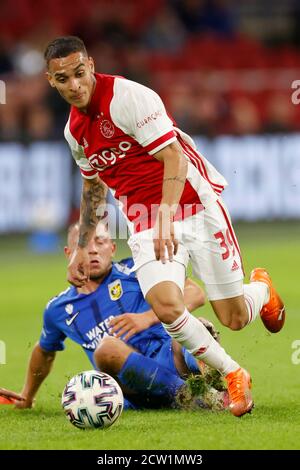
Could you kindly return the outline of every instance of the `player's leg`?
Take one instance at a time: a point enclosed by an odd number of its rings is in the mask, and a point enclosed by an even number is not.
[[[141,406],[146,405],[149,400],[156,401],[159,405],[169,406],[174,402],[177,392],[184,384],[184,380],[174,371],[160,365],[154,359],[144,356],[118,338],[110,337],[105,337],[97,348],[94,354],[94,359],[95,363],[99,369],[113,376],[118,380],[125,395],[132,403],[136,403]]]
[[[134,351],[134,349],[119,339],[111,336],[107,336],[102,339],[100,343],[97,347],[94,353],[94,361],[96,365],[100,370],[109,374],[110,375],[115,376],[118,374],[129,355]]]
[[[270,282],[269,286],[264,282],[257,282],[253,280],[250,284],[244,284],[244,286],[242,281],[231,284],[236,286],[236,290],[242,292],[241,295],[228,298],[221,298],[222,296],[233,295],[228,293],[228,285],[221,286],[216,285],[212,285],[206,290],[210,292],[208,296],[214,311],[223,325],[228,327],[233,330],[240,330],[257,319],[259,313],[268,331],[278,332],[282,327],[284,322],[284,317],[278,319],[279,310],[275,315],[271,315],[270,321],[268,312],[267,319],[264,318],[265,306],[269,304],[270,298],[269,291],[273,288]],[[278,296],[275,301],[282,308],[283,304]],[[212,300],[218,295],[219,300]],[[257,273],[258,269],[253,271]],[[266,272],[266,281],[268,276]],[[275,304],[275,309],[277,308]]]
[[[150,289],[146,294],[146,299],[162,323],[169,335],[183,346],[195,356],[210,366],[218,370],[225,375],[239,368],[239,366],[224,350],[215,340],[200,321],[187,311],[184,305],[182,291],[179,286],[174,282],[164,281],[154,285]],[[147,291],[146,282],[154,283],[155,272],[158,277],[161,262],[153,262],[153,267],[151,262],[140,268],[137,274],[143,290]],[[184,279],[184,267],[179,265],[179,263],[173,262],[172,271],[178,270]]]
[[[267,329],[274,332],[282,328],[284,321],[284,305],[273,287],[269,275],[262,269],[256,269],[252,271],[249,284],[243,284],[243,268],[239,245],[227,210],[223,202],[220,200],[198,215],[198,222],[201,226],[200,230],[203,235],[200,246],[191,250],[191,256],[194,270],[197,276],[201,278],[205,284],[208,297],[215,312],[222,324],[234,330],[239,330],[255,320],[260,315]],[[198,237],[195,242],[199,242]]]
[[[168,260],[164,265],[159,261],[154,260],[153,238],[152,231],[149,230],[133,236],[128,242],[132,250],[138,280],[144,296],[156,314],[171,337],[177,341],[199,360],[203,361],[211,367],[218,370],[225,376],[240,369],[239,364],[232,359],[210,334],[207,330],[185,307],[183,297],[183,290],[186,272],[186,267],[189,257],[188,253],[183,244],[179,243],[178,251],[171,264]],[[249,400],[245,406],[239,406],[230,409],[234,414],[239,416],[249,411],[254,404]]]
[[[206,366],[203,368],[204,362],[200,370],[199,361],[176,341],[170,339],[164,342],[161,347],[152,354],[151,358],[156,361],[159,365],[164,367],[176,374],[185,379],[185,384],[176,392],[176,405],[181,408],[197,408],[199,407],[213,409],[214,411],[227,409],[229,405],[229,396],[221,376],[217,371]]]
[[[247,285],[243,285],[243,269],[239,246],[227,211],[220,200],[189,220],[185,221],[186,244],[189,245],[189,251],[192,261],[194,272],[205,284],[207,295],[218,317],[223,324],[234,330],[240,329],[256,319],[260,312],[266,326],[267,321],[263,317],[264,310],[269,316],[267,322],[272,323],[274,330],[279,331],[284,321],[284,307],[279,297],[274,290],[268,275],[262,270],[254,270],[250,278],[251,282]],[[226,378],[233,407],[239,410],[244,408],[253,403],[250,392],[251,382],[250,376],[247,371],[240,369],[238,371],[228,374]],[[280,321],[280,315],[283,315],[283,320]]]
[[[189,251],[195,275],[201,279],[205,284],[207,295],[222,323],[235,329],[240,329],[246,322],[247,314],[243,292],[243,270],[237,247],[230,245],[231,251],[228,246],[230,238],[228,228],[220,214],[219,208],[215,204],[183,222],[183,239]],[[226,379],[231,402],[230,407],[233,414],[239,416],[251,410],[253,406],[253,402],[250,391],[251,385],[250,373],[239,367],[224,375]]]
[[[244,295],[241,295],[230,298],[215,300],[209,299],[213,309],[218,318],[223,325],[233,330],[239,330],[243,328],[248,324],[249,320],[249,316],[245,300]],[[236,284],[242,284],[242,280],[241,282]]]
[[[249,390],[249,384],[244,383],[244,375],[241,377],[240,373],[235,373],[242,370],[237,362],[233,360],[207,330],[201,322],[188,312],[183,303],[182,291],[178,284],[169,281],[159,282],[153,286],[147,291],[147,287],[158,279],[162,264],[156,261],[148,263],[140,268],[137,273],[139,281],[143,291],[146,292],[146,299],[162,322],[167,332],[177,341],[199,360],[204,362],[211,367],[220,371],[221,374],[227,377],[234,373],[238,382],[237,386],[241,386],[243,390]],[[230,407],[230,411],[236,416],[240,416],[250,411],[253,406],[253,402],[250,396],[247,402],[241,400]],[[174,271],[178,270],[184,280],[184,268],[180,263],[172,262],[172,272],[175,277]]]

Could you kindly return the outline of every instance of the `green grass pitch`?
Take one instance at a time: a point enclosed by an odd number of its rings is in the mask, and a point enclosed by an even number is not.
[[[1,406],[0,413],[1,430],[0,437],[0,449],[7,449],[183,449],[300,449],[300,366],[292,363],[292,342],[300,339],[299,277],[300,255],[300,223],[266,223],[236,226],[243,254],[246,274],[255,266],[263,266],[268,268],[286,304],[287,318],[285,327],[279,334],[271,335],[265,330],[260,320],[242,331],[234,332],[223,327],[214,319],[221,332],[222,343],[230,354],[251,372],[253,383],[253,393],[256,406],[252,414],[239,419],[233,417],[229,412],[215,413],[204,411],[194,412],[167,410],[162,411],[124,412],[118,424],[107,430],[85,431],[77,430],[68,423],[60,406],[60,394],[68,379],[80,371],[90,369],[90,364],[81,349],[68,341],[66,351],[58,354],[53,371],[41,389],[34,409],[20,411],[8,406]],[[19,391],[22,386],[29,354],[40,333],[43,309],[48,299],[66,287],[65,262],[62,254],[42,256],[28,254],[24,238],[8,239],[2,237],[0,244],[0,339],[6,343],[6,365],[0,365],[0,382],[1,386]],[[210,307],[206,305],[201,311],[202,315],[215,319]],[[123,244],[118,252],[120,257],[128,254]]]

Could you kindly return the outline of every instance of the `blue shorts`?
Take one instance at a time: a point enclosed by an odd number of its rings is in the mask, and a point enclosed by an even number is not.
[[[172,346],[172,340],[170,337],[170,340],[162,342],[158,349],[151,353],[150,355],[146,354],[147,357],[149,357],[157,362],[162,366],[167,368],[173,373],[179,375],[179,374],[176,368],[174,360],[174,356]],[[196,360],[194,356],[190,353],[183,347],[182,350],[183,355],[187,368],[193,373],[199,373],[199,368]]]
[[[172,339],[157,341],[157,348],[154,346],[149,352],[144,355],[152,359],[164,368],[168,368],[173,374],[179,375],[174,362],[174,356],[172,346]],[[183,347],[182,350],[183,356],[186,364],[191,373],[199,373],[199,368],[196,360],[194,356],[190,353]],[[157,408],[160,406],[157,400],[153,406],[150,401],[146,406],[146,404],[141,406],[138,404],[125,398],[124,403],[124,409],[133,409],[137,410],[143,408],[150,408],[154,407]]]

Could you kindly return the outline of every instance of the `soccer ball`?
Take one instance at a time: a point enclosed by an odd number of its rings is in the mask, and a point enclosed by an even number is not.
[[[66,385],[62,394],[62,405],[67,417],[73,425],[81,429],[92,428],[107,428],[117,421],[122,412],[124,402],[122,390],[116,381],[108,374],[94,370],[81,372],[73,377]]]

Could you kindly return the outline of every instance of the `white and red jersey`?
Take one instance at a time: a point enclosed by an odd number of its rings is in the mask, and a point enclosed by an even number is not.
[[[86,114],[75,107],[71,107],[69,119],[65,128],[65,137],[69,144],[73,156],[84,178],[93,178],[98,174],[111,190],[114,196],[121,204],[130,226],[136,232],[152,227],[155,220],[156,211],[162,197],[163,173],[163,164],[154,157],[155,153],[174,141],[178,141],[188,162],[187,180],[181,197],[176,219],[184,218],[197,212],[215,201],[226,185],[226,181],[206,159],[198,152],[192,139],[175,127],[174,123],[168,115],[161,99],[154,91],[140,84],[121,77],[101,74],[95,74],[96,86]]]

